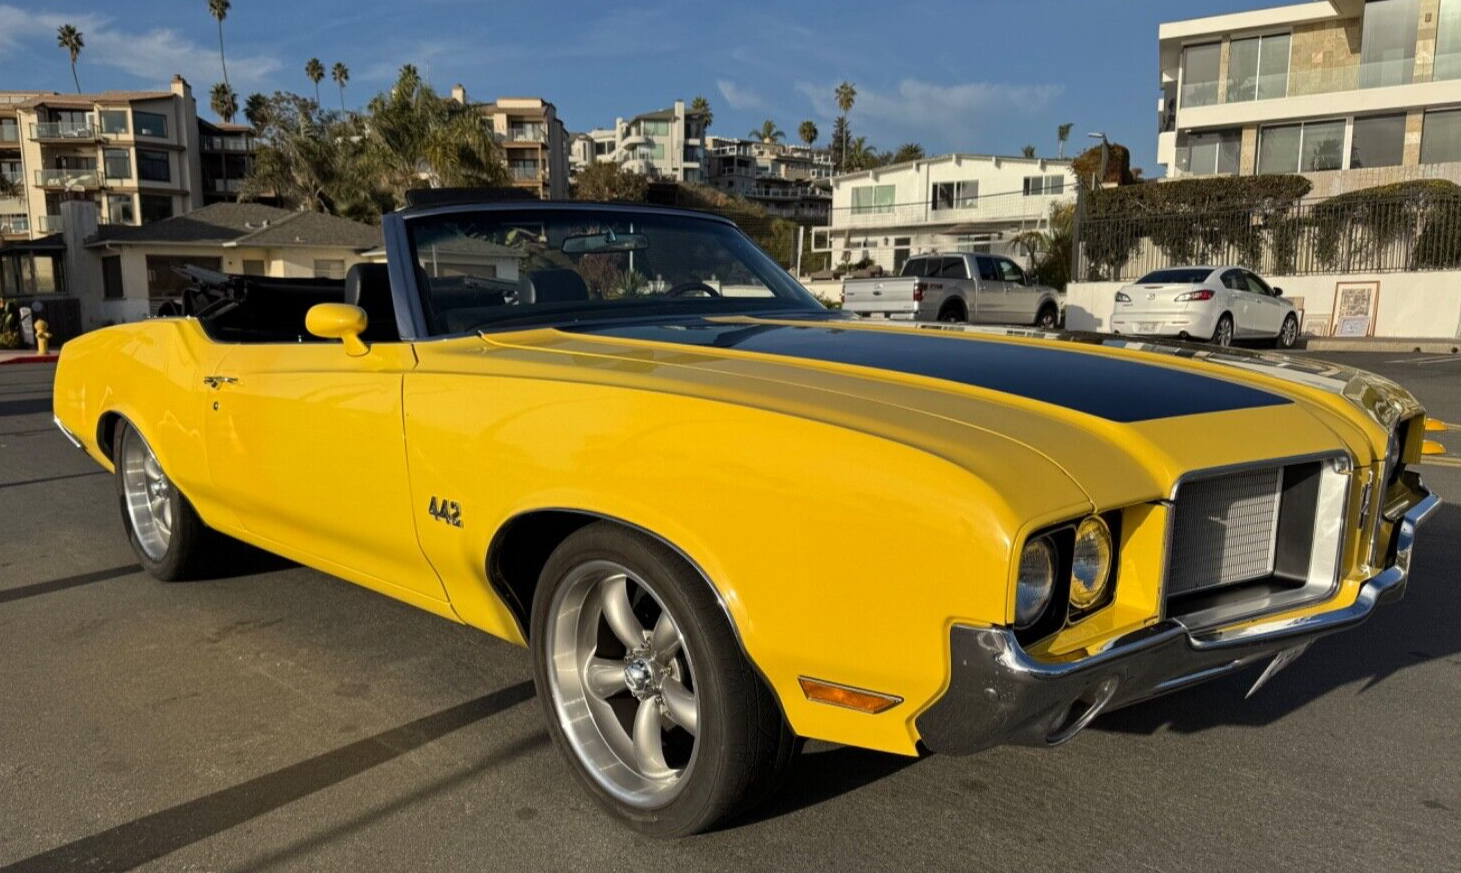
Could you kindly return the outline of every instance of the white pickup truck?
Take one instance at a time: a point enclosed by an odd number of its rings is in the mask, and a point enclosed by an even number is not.
[[[871,318],[962,323],[1035,325],[1044,329],[1055,329],[1060,323],[1061,297],[1054,289],[1035,284],[1022,268],[1006,257],[985,254],[951,253],[921,255],[908,259],[898,277],[845,280],[842,297],[844,311]]]

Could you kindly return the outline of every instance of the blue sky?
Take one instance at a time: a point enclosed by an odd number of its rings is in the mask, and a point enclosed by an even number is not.
[[[741,137],[769,116],[793,138],[799,122],[811,118],[828,137],[836,111],[831,98],[836,82],[850,79],[861,93],[852,115],[853,129],[884,149],[917,140],[931,153],[954,151],[1016,153],[1025,142],[1053,155],[1057,124],[1075,123],[1074,147],[1084,147],[1087,131],[1102,130],[1132,148],[1135,162],[1156,174],[1157,24],[1165,18],[1192,17],[1273,5],[1274,0],[991,0],[817,4],[755,0],[665,3],[456,0],[235,0],[224,28],[231,80],[238,92],[313,89],[301,70],[309,57],[345,62],[353,76],[345,100],[355,107],[386,86],[401,63],[414,62],[441,92],[463,82],[474,99],[537,94],[554,102],[570,130],[584,130],[703,93],[713,103],[715,133]],[[205,113],[207,88],[220,79],[215,26],[204,0],[0,0],[0,89],[71,89],[69,65],[54,36],[59,22],[77,23],[88,43],[78,68],[84,89],[160,87],[179,71],[194,85]],[[335,106],[339,96],[327,78],[322,102]]]

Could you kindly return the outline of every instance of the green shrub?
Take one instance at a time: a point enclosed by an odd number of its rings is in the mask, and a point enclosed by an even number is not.
[[[19,305],[14,301],[0,298],[0,349],[17,349],[22,347],[23,343]]]

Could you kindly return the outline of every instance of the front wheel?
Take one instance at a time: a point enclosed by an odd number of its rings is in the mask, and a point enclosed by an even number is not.
[[[1296,344],[1298,333],[1298,322],[1296,316],[1290,314],[1286,318],[1276,340],[1277,347],[1281,349],[1292,349]]]
[[[1043,331],[1052,331],[1057,329],[1059,322],[1059,316],[1058,309],[1053,306],[1047,305],[1039,311],[1036,320],[1036,326]]]
[[[114,438],[113,450],[116,484],[125,530],[139,562],[154,577],[163,581],[180,581],[206,575],[221,548],[231,542],[205,525],[191,504],[166,474],[149,444],[133,426],[124,421],[118,425]]]
[[[774,790],[794,751],[794,739],[773,697],[740,650],[727,619],[705,581],[675,553],[657,541],[608,522],[596,522],[574,533],[553,552],[541,574],[534,600],[530,632],[536,687],[553,737],[580,782],[614,816],[640,832],[656,836],[681,836],[696,833],[747,810]]]

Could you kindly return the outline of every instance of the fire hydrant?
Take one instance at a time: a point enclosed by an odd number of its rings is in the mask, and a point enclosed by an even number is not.
[[[49,341],[52,335],[48,329],[48,323],[44,320],[37,320],[34,325],[34,333],[37,345],[37,353],[40,355],[48,355]]]

